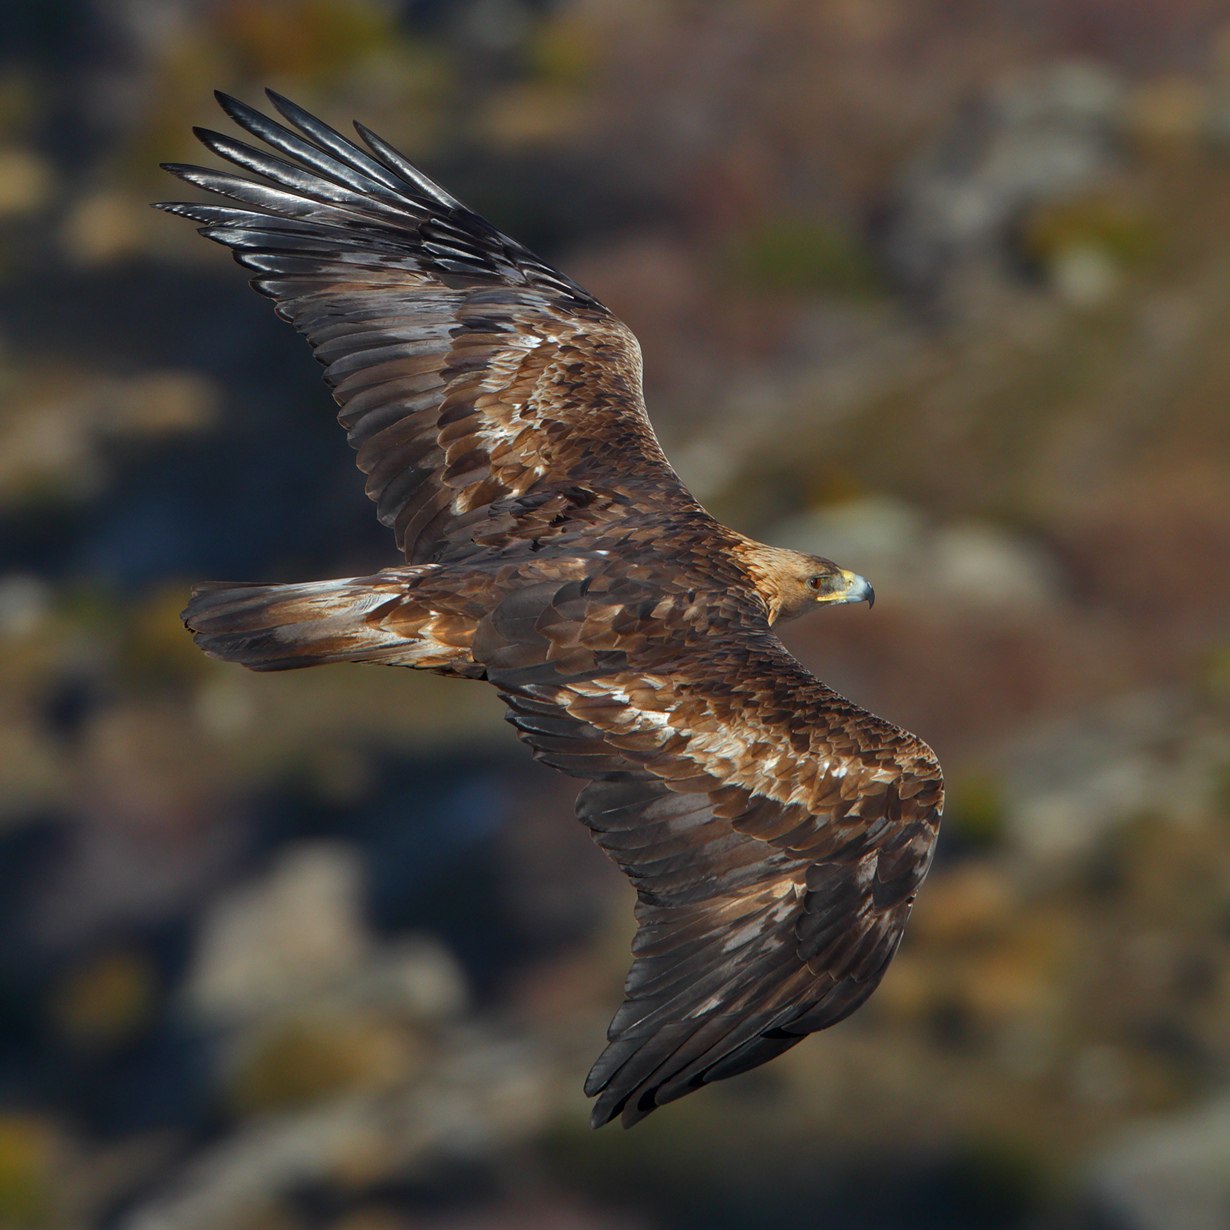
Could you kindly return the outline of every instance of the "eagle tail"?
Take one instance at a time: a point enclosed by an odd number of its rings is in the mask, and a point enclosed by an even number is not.
[[[454,674],[473,674],[474,663],[466,645],[441,641],[433,632],[433,611],[417,610],[411,594],[415,577],[403,569],[398,573],[295,584],[214,582],[196,585],[181,617],[198,645],[209,656],[260,671],[286,670],[340,662],[369,662],[416,667]]]

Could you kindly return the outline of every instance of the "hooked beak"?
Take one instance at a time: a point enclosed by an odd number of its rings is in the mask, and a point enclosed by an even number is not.
[[[816,601],[821,604],[846,604],[867,601],[869,608],[874,605],[875,597],[874,589],[866,579],[860,575],[841,568],[828,579],[822,592],[817,596]]]

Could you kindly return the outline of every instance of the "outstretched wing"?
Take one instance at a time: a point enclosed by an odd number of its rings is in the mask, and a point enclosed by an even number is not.
[[[631,332],[590,295],[442,190],[378,137],[356,124],[366,151],[272,91],[269,98],[296,132],[222,93],[217,96],[228,115],[277,155],[209,130],[195,130],[206,147],[256,178],[181,164],[165,166],[180,178],[238,204],[161,203],[158,207],[202,222],[201,233],[231,248],[238,262],[257,273],[252,283],[305,335],[322,363],[382,522],[392,527],[409,563],[466,555],[477,532],[488,547],[501,538],[534,538],[576,516],[593,522],[634,495],[637,505],[694,503],[663,455],[644,411],[639,348]]]
[[[621,1114],[626,1126],[697,1087],[755,1067],[854,1011],[876,988],[895,950],[932,855],[942,801],[942,777],[933,753],[920,740],[844,700],[805,671],[768,630],[751,629],[731,611],[718,609],[693,628],[676,627],[676,646],[637,644],[637,628],[603,633],[604,610],[576,585],[518,592],[480,624],[474,648],[509,704],[509,717],[540,760],[588,782],[579,795],[577,813],[638,890],[637,930],[624,1002],[608,1029],[609,1044],[586,1080],[596,1127]],[[630,609],[611,603],[612,621]]]

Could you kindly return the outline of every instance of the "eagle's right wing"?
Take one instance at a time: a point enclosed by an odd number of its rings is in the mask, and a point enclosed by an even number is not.
[[[638,508],[696,506],[658,446],[644,409],[639,346],[630,331],[590,295],[438,187],[381,139],[359,126],[367,151],[273,92],[270,99],[297,132],[222,94],[217,97],[229,116],[281,157],[212,131],[196,130],[205,146],[254,177],[171,163],[166,170],[235,204],[162,203],[159,207],[200,222],[202,234],[231,248],[237,260],[257,274],[253,283],[305,335],[322,363],[382,522],[392,527],[409,563],[445,559],[467,553],[477,533],[486,547],[506,538],[534,538],[574,518],[596,522],[621,514],[633,500]]]

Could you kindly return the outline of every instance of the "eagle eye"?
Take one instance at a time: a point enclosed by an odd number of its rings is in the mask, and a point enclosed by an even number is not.
[[[807,582],[810,588],[817,590],[821,589],[823,582],[823,577],[819,575],[813,575]]]

